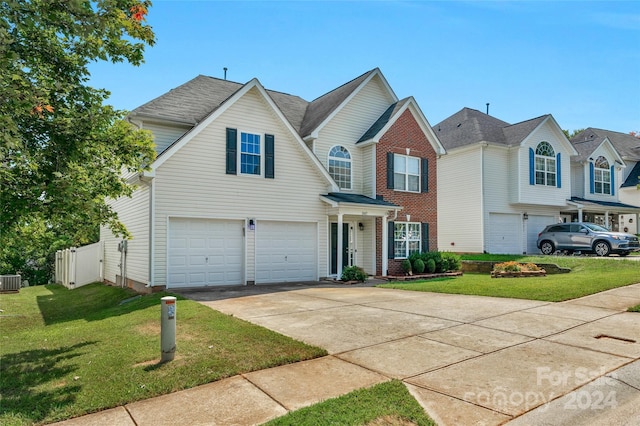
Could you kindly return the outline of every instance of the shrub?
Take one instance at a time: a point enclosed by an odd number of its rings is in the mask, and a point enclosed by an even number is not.
[[[434,273],[436,269],[436,264],[433,258],[431,258],[427,260],[426,265],[426,269],[428,273]]]
[[[460,270],[461,266],[461,256],[458,255],[454,253],[448,252],[443,252],[441,255],[444,261],[445,258],[448,262],[447,269],[443,270],[443,272],[452,271],[456,271]]]
[[[424,272],[425,268],[425,263],[419,258],[415,260],[413,264],[413,269],[417,274],[421,274]]]
[[[362,267],[355,266],[350,266],[344,268],[342,272],[341,281],[358,281],[363,282],[367,279],[367,275]]]
[[[401,267],[405,273],[410,274],[411,274],[412,270],[412,268],[411,263],[409,259],[404,259],[401,263]]]

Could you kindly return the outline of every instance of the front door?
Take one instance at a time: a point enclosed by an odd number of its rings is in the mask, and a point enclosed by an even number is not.
[[[343,242],[342,253],[342,267],[351,266],[355,264],[354,254],[355,250],[353,241],[354,237],[353,224],[347,223],[343,223],[342,230],[342,238]],[[330,243],[331,245],[331,274],[337,274],[338,268],[338,223],[331,223]]]

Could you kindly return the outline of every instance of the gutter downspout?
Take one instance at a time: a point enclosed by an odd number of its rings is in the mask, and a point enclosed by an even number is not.
[[[382,217],[382,269],[381,267],[382,276],[388,276],[388,262],[389,258],[388,249],[388,223],[389,219],[386,215]],[[394,209],[394,218],[390,221],[395,221],[398,216],[398,209]]]
[[[480,158],[481,178],[481,191],[480,196],[481,198],[480,202],[481,206],[481,217],[480,217],[482,236],[482,240],[483,252],[487,253],[486,231],[485,228],[485,186],[484,155],[484,150],[489,145],[485,142],[486,143],[481,143],[481,154]]]

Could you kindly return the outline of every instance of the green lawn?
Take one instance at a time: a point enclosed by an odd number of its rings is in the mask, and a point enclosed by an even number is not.
[[[329,425],[392,425],[413,425],[436,426],[434,422],[427,416],[422,408],[410,394],[404,385],[398,379],[365,389],[360,389],[338,398],[328,400],[318,404],[291,412],[284,416],[273,420],[264,425],[269,426],[306,426]]]
[[[263,328],[218,312],[192,301],[179,298],[177,302],[177,353],[174,361],[160,365],[160,298],[167,293],[136,297],[123,304],[119,303],[134,296],[129,290],[94,284],[73,290],[56,285],[24,288],[18,294],[0,294],[0,388],[1,392],[0,425],[24,425],[55,421],[195,386],[246,372],[326,355],[323,349],[312,347]]]
[[[562,267],[572,268],[569,274],[556,274],[543,277],[513,278],[492,278],[487,274],[466,273],[460,277],[415,281],[393,282],[380,285],[380,287],[410,290],[462,294],[516,298],[556,302],[572,299],[618,287],[640,282],[640,262],[631,260],[588,258],[561,256],[544,257],[480,255],[463,256],[463,260],[493,260],[498,261],[517,260],[521,262],[546,263],[555,263]]]

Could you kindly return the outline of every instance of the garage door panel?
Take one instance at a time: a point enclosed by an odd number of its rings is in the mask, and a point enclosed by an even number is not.
[[[168,287],[212,286],[219,285],[234,285],[243,284],[243,256],[244,246],[242,230],[243,222],[239,221],[203,219],[176,218],[169,221],[168,269]]]
[[[539,249],[537,247],[537,238],[539,233],[548,225],[556,223],[555,216],[529,215],[527,226],[527,253],[539,253]]]
[[[522,251],[522,226],[520,214],[513,214],[491,213],[489,216],[489,221],[488,252],[495,254],[520,254]]]
[[[256,238],[256,284],[267,283],[313,280],[317,279],[317,223],[281,222],[261,222],[257,223]]]

